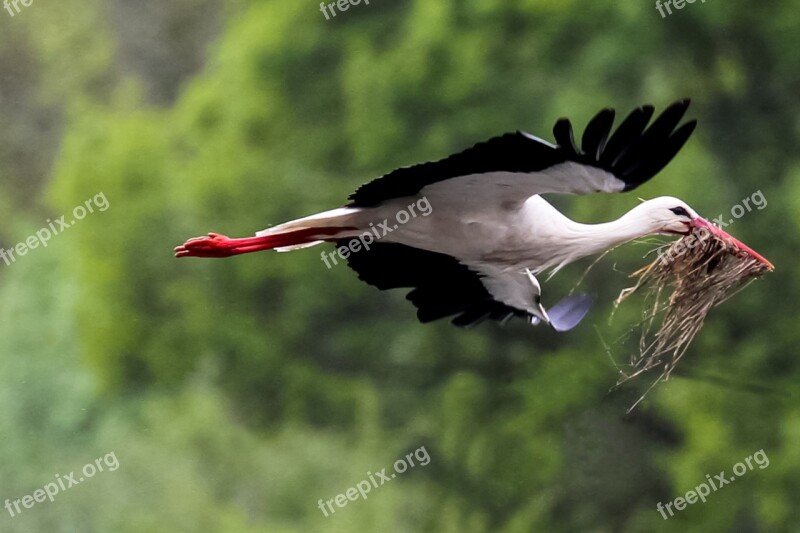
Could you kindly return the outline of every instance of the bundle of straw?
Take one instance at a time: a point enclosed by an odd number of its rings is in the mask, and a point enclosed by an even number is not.
[[[630,276],[638,278],[635,285],[623,290],[615,302],[615,307],[638,291],[645,289],[645,309],[642,322],[638,353],[632,354],[630,362],[631,374],[624,373],[617,385],[654,368],[661,368],[661,373],[653,385],[668,378],[696,335],[704,325],[704,320],[711,309],[733,296],[749,282],[770,270],[769,266],[741,250],[732,243],[701,228],[667,246],[666,253],[660,253],[657,259]]]

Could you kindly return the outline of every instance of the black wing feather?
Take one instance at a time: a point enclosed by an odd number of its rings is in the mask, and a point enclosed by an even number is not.
[[[667,165],[687,141],[695,126],[695,120],[678,127],[691,101],[685,99],[672,104],[647,128],[654,111],[653,106],[645,105],[633,110],[611,135],[615,111],[605,108],[590,121],[582,137],[581,149],[576,145],[571,122],[565,118],[558,120],[552,130],[558,145],[553,145],[522,132],[509,133],[478,144],[466,150],[441,160],[397,169],[360,187],[349,198],[353,207],[373,207],[389,199],[416,195],[427,185],[462,176],[503,172],[524,173],[543,172],[559,163],[573,162],[605,170],[625,183],[624,191],[632,190],[650,179]]]
[[[613,168],[625,154],[635,143],[641,136],[654,112],[654,106],[646,105],[633,110],[617,129],[608,142],[604,151],[599,160],[599,162],[602,168]]]
[[[604,109],[591,120],[584,131],[582,139],[582,152],[591,159],[598,160],[604,149],[614,121],[615,113],[613,109]]]
[[[442,160],[399,168],[362,186],[350,195],[351,205],[358,207],[373,207],[389,199],[415,195],[426,185],[466,175],[506,171],[527,173],[540,171],[567,160],[564,154],[557,150],[553,146],[533,138],[521,132],[514,132],[490,139],[464,151],[450,156]]]
[[[495,301],[482,283],[480,275],[450,256],[422,250],[396,243],[375,243],[369,249],[348,255],[348,264],[358,275],[359,279],[382,290],[401,288],[412,288],[407,297],[417,308],[418,319],[424,323],[455,315],[451,323],[463,327],[473,326],[488,318],[501,321],[510,315],[527,316],[525,312]],[[337,246],[347,246],[347,240],[337,242]]]
[[[627,176],[628,183],[630,183],[632,188],[660,172],[674,157],[687,141],[693,132],[696,126],[696,121],[693,120],[683,125],[674,132],[665,142],[661,148],[659,154],[655,155],[647,164],[641,167]]]
[[[561,118],[555,123],[553,130],[553,134],[560,149],[570,157],[580,157],[580,152],[575,143],[573,129],[572,125],[569,119],[565,118]]]
[[[628,184],[627,178],[638,170],[653,161],[662,158],[664,146],[685,113],[689,104],[689,100],[683,100],[668,107],[641,136],[632,148],[617,162],[615,174],[619,174]]]

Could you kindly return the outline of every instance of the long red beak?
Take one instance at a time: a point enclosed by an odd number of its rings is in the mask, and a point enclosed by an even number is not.
[[[747,254],[766,265],[770,271],[774,271],[774,265],[769,261],[751,248],[729,234],[717,226],[700,217],[699,217],[692,220],[692,225],[701,229],[705,229],[715,236],[720,238],[733,245],[739,250]]]

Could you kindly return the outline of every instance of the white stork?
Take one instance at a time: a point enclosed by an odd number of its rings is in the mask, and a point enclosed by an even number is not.
[[[612,133],[615,112],[604,108],[587,125],[578,148],[569,119],[561,118],[554,126],[555,145],[524,132],[507,133],[439,161],[399,168],[358,188],[350,197],[347,206],[298,219],[258,232],[256,237],[233,239],[217,234],[192,239],[176,249],[176,256],[223,257],[269,249],[287,251],[333,241],[339,246],[373,229],[384,220],[394,221],[398,212],[425,198],[431,208],[429,216],[418,216],[390,229],[367,249],[350,254],[346,261],[362,280],[380,289],[411,288],[407,297],[416,307],[421,323],[452,316],[454,325],[469,326],[488,318],[504,321],[513,316],[525,317],[533,324],[544,322],[560,332],[571,329],[583,319],[592,303],[588,295],[571,295],[548,310],[541,303],[541,287],[536,276],[629,241],[650,234],[687,234],[694,227],[705,227],[768,265],[766,259],[701,217],[683,201],[672,197],[660,197],[640,203],[617,220],[599,224],[583,224],[564,216],[540,195],[549,193],[574,194],[626,192],[651,179],[670,162],[694,131],[696,120],[679,125],[689,105],[689,99],[673,103],[647,127],[655,109],[647,104],[632,111]]]

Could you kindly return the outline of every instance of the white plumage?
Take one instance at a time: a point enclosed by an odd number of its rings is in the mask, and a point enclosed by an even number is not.
[[[569,120],[561,119],[553,129],[558,144],[552,144],[521,131],[497,137],[440,161],[400,168],[359,188],[350,198],[352,204],[264,229],[252,238],[232,239],[216,234],[191,240],[176,249],[178,256],[222,257],[268,249],[291,251],[334,241],[340,248],[356,238],[365,245],[363,250],[347,254],[347,262],[363,280],[381,289],[411,288],[408,298],[418,309],[418,317],[424,322],[453,315],[455,325],[471,325],[488,318],[504,321],[514,315],[527,317],[533,324],[542,321],[561,331],[576,326],[588,311],[592,299],[585,295],[571,296],[546,311],[541,300],[541,285],[535,276],[547,272],[554,273],[570,263],[648,234],[686,234],[696,226],[713,227],[680,199],[665,196],[640,203],[617,220],[599,224],[583,224],[565,217],[540,195],[614,193],[631,190],[656,175],[682,147],[696,126],[694,121],[678,126],[689,104],[686,99],[669,107],[647,127],[654,109],[647,105],[634,110],[611,135],[614,111],[602,110],[587,126],[578,149]],[[424,202],[430,210],[410,217],[407,210]],[[750,249],[726,235],[751,254]]]

